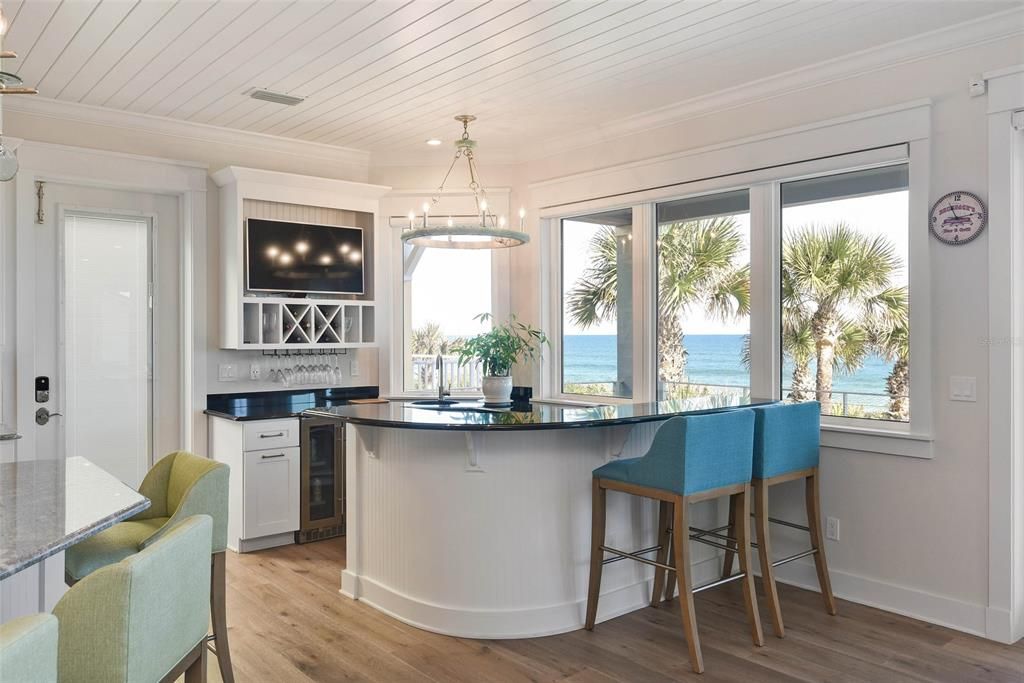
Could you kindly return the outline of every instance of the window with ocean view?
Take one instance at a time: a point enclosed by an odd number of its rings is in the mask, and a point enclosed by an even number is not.
[[[750,231],[749,190],[736,191],[666,202],[657,205],[657,380],[659,400],[723,393],[749,394],[750,382],[749,353],[750,317]]]
[[[782,185],[782,395],[793,400],[820,400],[825,415],[905,422],[910,421],[910,342],[908,268],[909,234],[909,168],[903,164],[789,182]]]
[[[456,341],[490,329],[490,324],[475,319],[478,315],[492,310],[491,285],[492,253],[488,250],[456,249],[434,249],[404,245],[403,307],[405,352],[404,390],[411,392],[437,391],[436,355],[442,354],[446,384],[450,383],[453,392],[480,390],[482,373],[479,363],[460,366],[452,348]]]
[[[633,221],[632,210],[628,208],[565,219],[561,221],[562,378],[561,385],[563,393],[572,394],[633,397],[633,324],[632,259]]]

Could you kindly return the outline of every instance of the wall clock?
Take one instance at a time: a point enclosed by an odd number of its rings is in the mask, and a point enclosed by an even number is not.
[[[930,229],[937,238],[946,244],[959,245],[972,241],[983,231],[987,223],[987,212],[984,202],[975,194],[963,191],[956,191],[944,195],[932,205],[930,220]]]

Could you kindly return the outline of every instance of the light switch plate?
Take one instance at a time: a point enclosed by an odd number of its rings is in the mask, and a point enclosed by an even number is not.
[[[229,363],[222,363],[218,365],[218,381],[233,381],[237,379],[237,365]]]
[[[957,401],[976,402],[977,398],[976,383],[976,378],[967,376],[950,376],[950,400]]]
[[[350,375],[354,377],[359,375],[359,365],[358,360],[352,359],[350,362]]]

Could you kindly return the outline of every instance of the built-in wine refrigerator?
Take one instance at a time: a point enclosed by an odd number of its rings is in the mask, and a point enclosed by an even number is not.
[[[345,464],[344,425],[336,420],[303,417],[301,421],[300,510],[300,529],[296,533],[296,543],[303,543],[345,535]]]

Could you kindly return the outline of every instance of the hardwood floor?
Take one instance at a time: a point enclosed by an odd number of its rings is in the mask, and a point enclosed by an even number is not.
[[[242,555],[229,554],[227,562],[229,635],[238,682],[449,681],[512,683],[519,681],[612,682],[711,681],[945,681],[965,683],[1024,682],[1024,642],[1009,647],[926,623],[840,600],[838,617],[827,616],[816,593],[780,585],[780,597],[786,619],[786,639],[780,640],[766,632],[766,647],[751,646],[740,588],[736,583],[698,595],[697,610],[706,668],[703,676],[691,673],[676,601],[657,609],[646,608],[598,625],[594,632],[581,631],[532,640],[482,641],[441,636],[410,627],[338,594],[340,568],[344,565],[344,539],[339,539]],[[214,658],[210,657],[210,681],[219,681]]]

